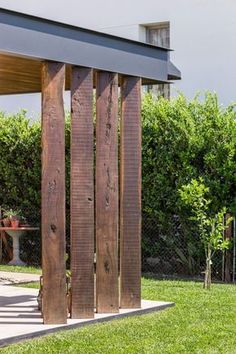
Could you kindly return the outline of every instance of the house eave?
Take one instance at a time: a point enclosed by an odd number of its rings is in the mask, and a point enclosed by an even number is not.
[[[145,83],[152,82],[168,82],[169,52],[167,48],[158,47],[145,43],[135,41],[91,30],[73,26],[53,21],[0,8],[0,53],[10,55],[18,56],[40,61],[46,60],[57,61],[72,65],[91,67],[97,70],[104,70],[118,73],[122,75],[127,75],[141,77]]]

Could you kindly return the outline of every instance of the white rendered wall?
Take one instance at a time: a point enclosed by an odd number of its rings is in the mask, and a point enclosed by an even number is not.
[[[210,90],[218,92],[220,102],[224,104],[236,101],[236,0],[110,0],[66,0],[32,0],[0,0],[0,7],[2,7],[72,24],[83,27],[91,28],[134,39],[144,40],[144,32],[138,24],[143,24],[170,21],[171,31],[171,47],[175,50],[171,55],[173,61],[182,72],[182,80],[174,85],[176,89],[184,92],[187,96],[191,97],[198,91]],[[31,94],[26,100],[24,96],[12,98],[0,97],[0,108],[12,111],[19,107],[28,108],[34,111],[39,111],[40,100]]]

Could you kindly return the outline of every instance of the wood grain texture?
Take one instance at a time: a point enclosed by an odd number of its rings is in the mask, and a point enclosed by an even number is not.
[[[4,94],[13,94],[30,93],[41,92],[41,70],[42,60],[34,60],[27,58],[22,57],[18,57],[13,55],[0,54],[0,95]],[[70,91],[70,76],[71,66],[66,64],[66,78],[65,89]],[[156,82],[152,80],[148,79],[143,79],[143,85],[152,84],[156,84]],[[96,72],[94,69],[94,80],[95,78]]]
[[[232,250],[228,249],[230,250],[225,250],[224,255],[224,271],[223,275],[222,280],[229,283],[232,281],[232,273],[231,275],[232,270],[232,266],[233,262],[232,257]],[[230,222],[227,228],[224,232],[224,238],[230,242],[232,242],[234,230],[233,229],[233,222],[234,221]],[[225,223],[233,216],[229,213],[226,213],[225,216]]]
[[[72,280],[71,285],[72,295],[71,318],[94,318],[94,171],[94,152],[93,119],[93,78],[92,69],[86,68],[73,67],[71,78],[71,185],[71,270]]]
[[[63,97],[65,74],[65,65],[53,62],[45,62],[42,66],[42,184],[41,188],[42,206],[42,246],[43,300],[43,319],[45,324],[62,324],[67,322],[66,285],[65,262],[65,123]]]
[[[120,304],[121,308],[139,308],[141,305],[141,83],[139,78],[131,77],[124,77],[121,89],[121,97],[122,111],[121,115],[120,154]]]
[[[11,55],[0,54],[0,94],[30,93],[41,92],[41,71],[42,61],[29,59],[28,58],[18,57]],[[66,68],[66,88],[70,89],[70,68],[68,65]]]
[[[117,146],[118,97],[118,78],[116,74],[105,72],[99,72],[97,75],[97,104],[96,127],[96,257],[96,300],[97,312],[104,313],[119,312],[118,274],[118,245],[117,241],[118,235],[118,169]]]

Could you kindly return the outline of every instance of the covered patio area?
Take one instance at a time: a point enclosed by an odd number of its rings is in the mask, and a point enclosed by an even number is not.
[[[43,324],[48,325],[59,325],[84,323],[93,319],[111,318],[116,314],[122,316],[138,311],[142,313],[151,305],[141,301],[141,85],[163,83],[180,78],[180,72],[169,60],[169,49],[138,42],[6,10],[0,9],[0,94],[4,95],[42,92],[42,177],[41,190],[42,212],[41,228],[42,232],[42,269],[43,277],[42,308]],[[63,96],[64,90],[71,90],[71,143],[70,196],[71,278],[69,292],[66,285],[65,228],[65,118]],[[93,108],[93,95],[96,90],[96,118],[94,123]],[[37,323],[42,323],[41,315],[37,313]],[[22,307],[30,306],[28,301],[23,302]],[[118,144],[118,132],[120,132],[120,144]],[[152,308],[157,308],[159,304],[152,304]],[[96,261],[96,268],[94,272],[94,257]],[[121,98],[119,106],[119,86]],[[122,116],[118,120],[120,110]]]

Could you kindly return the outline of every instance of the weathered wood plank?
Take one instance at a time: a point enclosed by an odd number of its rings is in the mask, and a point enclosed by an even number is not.
[[[232,251],[230,250],[225,250],[224,255],[224,265],[223,278],[222,280],[226,282],[231,282],[232,280],[232,273],[231,275],[232,267]],[[230,242],[232,241],[233,237],[233,222],[230,222],[230,223],[227,228],[224,232],[224,238]],[[225,223],[233,216],[229,213],[226,213],[225,218]]]
[[[71,185],[71,261],[72,283],[72,295],[71,318],[90,318],[94,317],[94,171],[93,162],[94,158],[93,113],[93,78],[92,69],[87,68],[73,67],[71,77]]]
[[[137,308],[141,306],[141,96],[141,79],[133,77],[124,77],[121,89],[122,115],[121,119],[120,150],[120,306],[123,308]]]
[[[118,274],[118,199],[118,169],[117,146],[118,97],[118,78],[116,74],[105,72],[99,72],[97,75],[97,105],[96,128],[96,253],[97,257],[96,272],[96,300],[97,312],[102,313],[119,312]]]
[[[65,262],[65,149],[64,114],[63,95],[65,75],[65,65],[53,62],[45,62],[42,66],[42,184],[41,188],[42,206],[42,244],[43,288],[43,318],[45,324],[62,324],[67,322],[66,285]]]

